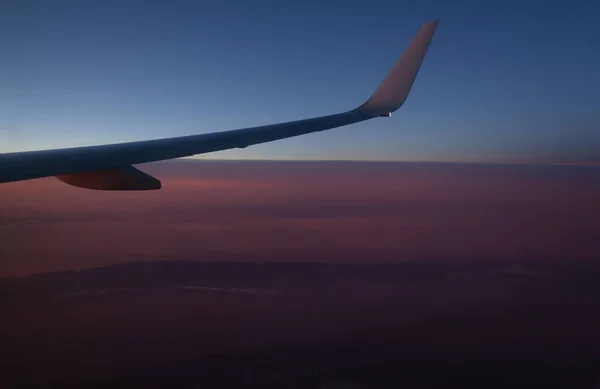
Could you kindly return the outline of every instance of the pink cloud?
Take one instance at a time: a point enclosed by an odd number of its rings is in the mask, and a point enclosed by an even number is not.
[[[1,275],[25,274],[45,271],[86,268],[106,264],[148,259],[242,260],[397,261],[474,257],[485,259],[593,259],[600,255],[600,190],[598,169],[556,168],[399,164],[265,163],[197,162],[183,161],[149,166],[145,169],[163,180],[161,191],[124,193],[89,191],[70,187],[54,179],[42,179],[0,186]]]

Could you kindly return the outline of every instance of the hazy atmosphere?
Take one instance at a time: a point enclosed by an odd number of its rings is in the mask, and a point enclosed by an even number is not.
[[[600,248],[600,172],[597,167],[523,166],[346,162],[174,161],[143,166],[143,170],[162,178],[164,187],[160,191],[135,193],[86,191],[68,186],[53,178],[28,181],[0,186],[1,232],[5,240],[0,248],[3,260],[0,269],[1,275],[21,275],[44,271],[75,269],[140,260],[185,259],[209,261],[289,261],[368,262],[479,258],[483,260],[555,260],[596,259]]]
[[[10,1],[0,5],[0,330],[1,388],[90,388],[119,387],[307,389],[424,388],[600,388],[600,75],[600,1],[325,1]],[[108,144],[161,138],[166,140],[114,146]]]

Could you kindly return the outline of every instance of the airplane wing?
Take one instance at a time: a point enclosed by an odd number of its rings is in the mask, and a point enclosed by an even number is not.
[[[240,148],[348,125],[378,117],[386,117],[402,106],[408,95],[439,22],[435,21],[424,25],[405,52],[372,96],[362,105],[347,112],[302,120],[237,130],[162,139],[105,145],[0,154],[0,183],[54,176],[66,183],[78,187],[101,190],[143,190],[160,189],[161,181],[137,169],[132,165],[183,157],[235,148]]]

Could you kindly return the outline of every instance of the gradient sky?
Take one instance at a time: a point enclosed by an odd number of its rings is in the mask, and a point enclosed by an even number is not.
[[[18,1],[4,1],[0,13],[0,152],[120,142],[235,129],[332,113],[355,107],[369,96],[425,21],[442,20],[408,102],[392,119],[380,119],[332,131],[245,149],[209,154],[207,158],[473,161],[600,162],[600,77],[596,68],[600,62],[600,4],[596,1],[445,1],[401,1],[309,0],[293,2],[271,1]]]

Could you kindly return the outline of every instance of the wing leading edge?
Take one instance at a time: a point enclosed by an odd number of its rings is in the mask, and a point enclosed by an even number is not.
[[[160,181],[136,169],[131,165],[183,157],[264,143],[348,125],[377,117],[388,116],[402,106],[408,95],[439,22],[435,21],[424,25],[400,59],[372,96],[362,106],[343,113],[289,122],[236,130],[162,139],[116,144],[60,149],[0,154],[0,183],[55,176],[62,181],[75,186],[92,189],[107,190],[147,190],[160,188]]]

